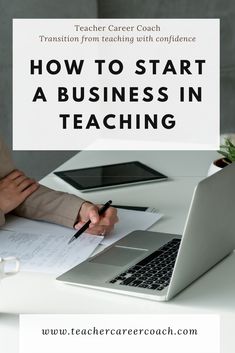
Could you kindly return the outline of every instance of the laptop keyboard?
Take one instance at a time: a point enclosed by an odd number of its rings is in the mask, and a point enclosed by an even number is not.
[[[151,254],[124,272],[123,272],[108,282],[118,284],[122,286],[129,286],[149,289],[154,290],[162,290],[169,285],[181,240],[176,238],[174,238],[156,251]]]

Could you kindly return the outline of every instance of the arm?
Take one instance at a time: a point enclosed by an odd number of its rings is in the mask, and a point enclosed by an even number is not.
[[[60,224],[67,226],[72,227],[76,221],[80,208],[84,200],[81,199],[73,195],[55,191],[38,184],[33,180],[25,176],[24,173],[16,170],[8,149],[2,139],[0,139],[0,225],[5,224],[5,214],[13,211],[16,215],[28,218],[43,220]]]
[[[74,195],[66,193],[56,191],[43,186],[39,184],[39,188],[32,194],[20,205],[14,210],[14,214],[28,218],[46,221],[63,225],[69,227],[73,227],[77,220],[80,209],[85,200],[82,199]]]
[[[0,138],[0,226],[5,223],[5,214],[13,211],[16,215],[37,220],[42,220],[63,225],[69,227],[79,227],[88,219],[92,220],[91,224],[88,230],[91,233],[96,234],[109,232],[117,221],[117,213],[115,209],[111,208],[100,218],[98,214],[98,207],[74,195],[53,190],[38,184],[33,180],[25,176],[24,173],[14,169],[14,165],[8,150]]]

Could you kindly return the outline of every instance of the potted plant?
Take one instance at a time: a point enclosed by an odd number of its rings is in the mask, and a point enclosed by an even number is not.
[[[232,143],[230,138],[225,138],[224,143],[220,146],[220,150],[218,151],[223,157],[216,160],[212,163],[210,167],[208,172],[208,176],[213,174],[231,163],[235,161],[235,145]]]

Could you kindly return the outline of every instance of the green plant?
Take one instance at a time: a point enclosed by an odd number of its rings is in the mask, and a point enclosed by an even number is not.
[[[223,161],[228,164],[234,162],[235,160],[235,145],[231,142],[230,138],[226,138],[223,145],[220,146],[220,150],[218,152],[226,158],[223,158]]]

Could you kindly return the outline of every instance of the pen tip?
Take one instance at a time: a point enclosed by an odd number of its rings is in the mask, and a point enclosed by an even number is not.
[[[73,240],[76,238],[74,237],[73,237],[69,240],[68,245],[73,242]]]

